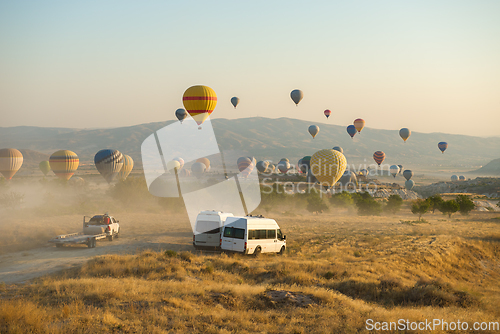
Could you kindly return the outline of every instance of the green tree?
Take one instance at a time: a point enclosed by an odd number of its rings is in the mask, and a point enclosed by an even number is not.
[[[446,201],[442,201],[444,202],[440,205],[440,211],[445,214],[448,214],[449,218],[451,218],[451,215],[459,210],[460,208],[459,204],[454,200],[450,200]]]
[[[413,214],[418,214],[419,216],[419,221],[421,220],[421,216],[427,212],[429,210],[430,204],[427,200],[425,200],[419,199],[412,203],[411,210]]]
[[[330,202],[333,206],[342,207],[348,207],[354,204],[354,201],[350,193],[346,191],[342,191],[344,192],[334,194],[329,198]]]
[[[354,201],[358,210],[358,215],[380,215],[382,211],[382,205],[371,196],[367,191],[363,193],[357,193],[353,194]]]
[[[328,206],[324,203],[323,198],[320,196],[319,191],[314,188],[311,188],[309,193],[307,197],[307,203],[308,203],[306,208],[309,212],[316,213],[321,213],[328,210]]]
[[[474,203],[468,196],[464,195],[458,195],[455,201],[458,203],[459,207],[459,212],[463,215],[467,215],[475,208],[475,204]]]
[[[403,203],[403,199],[398,195],[397,194],[393,194],[388,197],[387,203],[385,207],[386,210],[394,214],[400,210]]]
[[[430,206],[429,207],[430,211],[431,209],[434,214],[436,209],[438,209],[439,211],[440,206],[443,201],[442,197],[438,194],[430,196],[426,199],[428,202]]]

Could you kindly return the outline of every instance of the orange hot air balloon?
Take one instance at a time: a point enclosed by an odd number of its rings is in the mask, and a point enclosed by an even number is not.
[[[183,103],[185,108],[192,118],[200,125],[208,118],[215,108],[217,103],[217,97],[215,91],[209,87],[201,85],[189,87],[184,93],[183,98]]]
[[[385,157],[385,153],[382,151],[377,151],[373,154],[373,158],[378,165],[380,166],[383,161],[384,161]]]
[[[199,162],[204,164],[206,168],[205,172],[206,171],[207,173],[210,169],[210,162],[208,158],[200,158],[195,161],[198,162]]]
[[[67,150],[61,150],[52,154],[49,160],[51,168],[55,175],[64,180],[69,180],[77,169],[79,164],[79,160],[78,156],[74,152]]]
[[[8,181],[12,178],[20,168],[23,162],[23,155],[19,150],[10,148],[0,149],[0,172]]]
[[[360,131],[364,128],[365,124],[365,121],[362,119],[359,118],[357,119],[353,122],[353,124],[358,132],[362,132]]]

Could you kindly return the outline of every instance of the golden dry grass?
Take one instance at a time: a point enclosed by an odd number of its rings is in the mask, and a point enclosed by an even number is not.
[[[246,256],[195,252],[190,247],[190,229],[185,217],[143,212],[122,213],[128,238],[154,241],[150,250],[128,255],[105,255],[94,258],[81,266],[22,285],[0,285],[0,333],[106,333],[110,332],[147,333],[351,333],[365,332],[365,321],[369,318],[379,321],[442,319],[449,321],[499,321],[500,289],[500,221],[497,214],[488,212],[474,213],[467,217],[457,215],[450,219],[440,214],[425,214],[426,224],[404,224],[400,221],[416,220],[406,207],[399,215],[361,217],[340,209],[320,216],[285,208],[285,212],[271,212],[287,235],[288,252],[285,256],[267,255],[256,258]],[[265,293],[272,290],[289,291],[298,296],[308,296],[315,302],[306,308],[291,301],[278,302]],[[147,226],[159,231],[155,236]]]

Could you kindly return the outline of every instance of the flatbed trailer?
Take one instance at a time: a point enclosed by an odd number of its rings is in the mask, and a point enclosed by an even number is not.
[[[76,233],[68,234],[64,235],[60,235],[48,241],[51,243],[54,243],[58,248],[64,245],[77,244],[86,244],[90,248],[96,248],[96,241],[101,239],[108,238],[106,233],[94,235],[86,235],[81,232]]]

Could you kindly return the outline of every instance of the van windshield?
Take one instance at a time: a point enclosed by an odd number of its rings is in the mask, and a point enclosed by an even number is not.
[[[220,231],[219,222],[215,221],[197,221],[196,226],[196,232],[201,233],[211,234],[215,234],[220,233]]]

